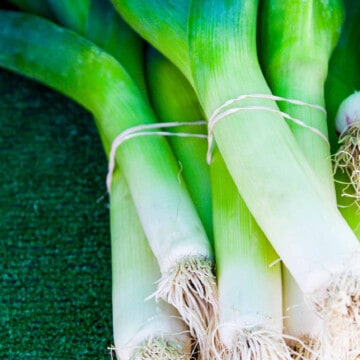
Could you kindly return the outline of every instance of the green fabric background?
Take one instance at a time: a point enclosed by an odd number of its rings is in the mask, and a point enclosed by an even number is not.
[[[111,359],[109,348],[112,344],[111,301],[111,276],[108,204],[105,182],[107,163],[91,115],[66,98],[36,83],[1,69],[0,79],[0,282],[0,359]]]

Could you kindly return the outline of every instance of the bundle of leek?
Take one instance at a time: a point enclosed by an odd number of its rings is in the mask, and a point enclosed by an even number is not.
[[[176,307],[181,315],[189,325],[191,332],[201,338],[203,329],[200,324],[210,322],[216,302],[216,289],[213,273],[212,250],[200,220],[183,181],[179,180],[179,167],[165,139],[157,136],[143,136],[124,143],[119,148],[116,153],[116,159],[125,177],[146,235],[159,264],[162,276],[158,284],[157,297],[162,297]],[[117,136],[129,127],[156,122],[154,115],[140,91],[119,62],[94,45],[78,35],[37,17],[18,13],[1,12],[0,45],[1,49],[0,62],[2,66],[21,73],[44,83],[73,98],[93,113],[100,133],[107,143],[111,144]]]
[[[341,336],[341,341],[350,335],[356,340],[359,334],[359,326],[355,322],[359,307],[360,246],[355,236],[338,211],[333,198],[310,166],[275,102],[265,95],[271,94],[257,61],[256,40],[257,1],[217,3],[213,1],[192,1],[190,9],[189,36],[194,78],[198,94],[212,124],[217,121],[213,130],[216,142],[239,190],[254,216],[313,308],[322,319],[326,339],[330,342],[336,336]],[[321,12],[337,13],[339,7],[336,1],[323,2]],[[238,101],[226,102],[230,99],[236,99],[243,94],[245,99],[240,105]],[[346,356],[349,348],[342,348],[341,356]],[[242,151],[236,151],[240,142]],[[211,76],[206,75],[211,67]],[[311,1],[310,8],[316,6]]]
[[[194,85],[203,108],[209,120],[210,133],[214,135],[218,147],[239,191],[256,219],[296,281],[313,309],[322,319],[322,324],[332,337],[342,327],[356,339],[359,328],[353,326],[359,307],[359,245],[355,236],[338,211],[331,192],[324,188],[318,175],[308,162],[284,118],[275,102],[262,74],[257,58],[256,27],[257,23],[258,1],[192,1],[188,12],[189,1],[173,3],[165,0],[150,4],[156,11],[156,16],[151,16],[149,6],[140,5],[138,1],[113,0],[116,7],[127,21],[146,39],[178,65]],[[321,3],[323,13],[338,18],[341,8],[338,1],[326,1]],[[315,1],[306,1],[308,9],[316,8]],[[329,174],[329,161],[324,167],[325,174]],[[328,152],[325,142],[319,145]],[[160,26],[155,19],[164,18]],[[286,3],[286,7],[292,7],[292,3]],[[333,46],[334,38],[328,43]]]
[[[137,79],[138,71],[125,71],[113,47],[107,49],[118,61],[79,36],[42,20],[11,13],[3,13],[0,19],[4,25],[0,32],[0,64],[41,81],[72,97],[93,112],[106,149],[125,129],[156,122],[151,105],[164,121],[189,121],[204,115],[208,122],[208,158],[210,170],[212,210],[209,210],[209,194],[200,195],[199,187],[209,191],[207,175],[199,177],[199,185],[193,181],[190,168],[205,165],[187,155],[180,140],[171,139],[174,152],[187,169],[179,167],[165,139],[152,136],[141,136],[121,144],[116,153],[116,161],[124,175],[143,228],[158,262],[163,277],[158,287],[157,296],[175,305],[197,339],[202,359],[286,359],[291,358],[356,359],[359,355],[360,246],[351,221],[347,223],[338,211],[331,170],[323,92],[329,58],[339,36],[343,12],[341,0],[262,1],[260,10],[258,0],[245,1],[185,0],[180,1],[156,0],[148,4],[138,0],[112,0],[115,7],[136,31],[173,62],[190,82],[184,87],[181,75],[177,75],[179,91],[176,95],[180,106],[187,107],[187,97],[197,110],[185,120],[178,107],[172,115],[162,100],[165,92],[155,79],[165,76],[154,69],[153,56],[148,57],[150,101],[146,97],[143,79],[136,86],[130,75]],[[100,29],[104,27],[101,17],[105,0],[77,1],[74,9],[69,1],[56,2],[49,0],[48,7],[56,20],[96,42],[101,42]],[[295,350],[286,347],[282,333],[282,292],[286,308],[290,303],[300,304],[310,317],[303,328],[290,317],[285,322],[286,330],[299,338],[303,330],[313,340],[297,339]],[[213,229],[219,294],[212,274],[213,254],[202,224],[211,238]],[[168,340],[179,341],[177,357],[189,357],[188,336]],[[279,257],[284,265],[284,286],[282,290]],[[186,280],[179,280],[179,273],[188,275]],[[258,60],[258,48],[262,57],[262,68]],[[257,37],[258,23],[261,27],[261,38]],[[204,156],[203,144],[196,150]],[[119,347],[123,349],[125,343],[121,338]],[[203,206],[201,198],[206,198],[207,205]],[[238,288],[234,279],[241,278]],[[46,46],[48,55],[41,54]]]

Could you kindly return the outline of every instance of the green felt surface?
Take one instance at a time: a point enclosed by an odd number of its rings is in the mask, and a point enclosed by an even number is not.
[[[0,307],[0,359],[111,359],[108,347],[112,345],[110,247],[108,205],[105,183],[107,163],[91,115],[66,98],[36,83],[5,71],[0,70]]]

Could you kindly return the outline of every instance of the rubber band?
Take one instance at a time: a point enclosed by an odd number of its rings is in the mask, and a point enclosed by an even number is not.
[[[299,100],[289,99],[274,95],[268,94],[249,94],[247,95],[241,95],[233,99],[228,100],[214,111],[210,117],[208,123],[208,142],[207,161],[210,165],[212,153],[214,137],[213,132],[214,127],[219,121],[227,116],[242,110],[262,110],[278,114],[284,118],[293,122],[298,125],[308,129],[322,138],[329,147],[330,145],[327,136],[317,129],[308,125],[304,122],[291,116],[286,113],[274,108],[266,106],[241,106],[232,108],[227,110],[222,110],[235,102],[239,102],[249,98],[274,100],[277,101],[281,101],[300,106],[304,106],[318,110],[322,112],[326,115],[326,109],[319,105],[307,103]]]
[[[121,144],[127,140],[135,137],[142,136],[151,136],[149,135],[166,136],[191,137],[198,138],[207,138],[206,134],[195,134],[179,132],[153,131],[146,131],[159,128],[169,128],[182,126],[186,126],[205,125],[207,121],[201,120],[200,121],[186,122],[175,122],[159,123],[143,124],[129,128],[119,134],[112,142],[110,151],[109,156],[108,171],[106,179],[107,191],[110,193],[113,172],[116,164],[115,159],[116,151]]]

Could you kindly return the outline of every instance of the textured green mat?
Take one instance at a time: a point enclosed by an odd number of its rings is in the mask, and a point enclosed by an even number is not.
[[[5,71],[0,71],[0,280],[0,359],[111,359],[108,348],[112,345],[110,247],[108,217],[108,199],[105,186],[106,160],[91,116],[77,105],[58,94],[36,83]]]

